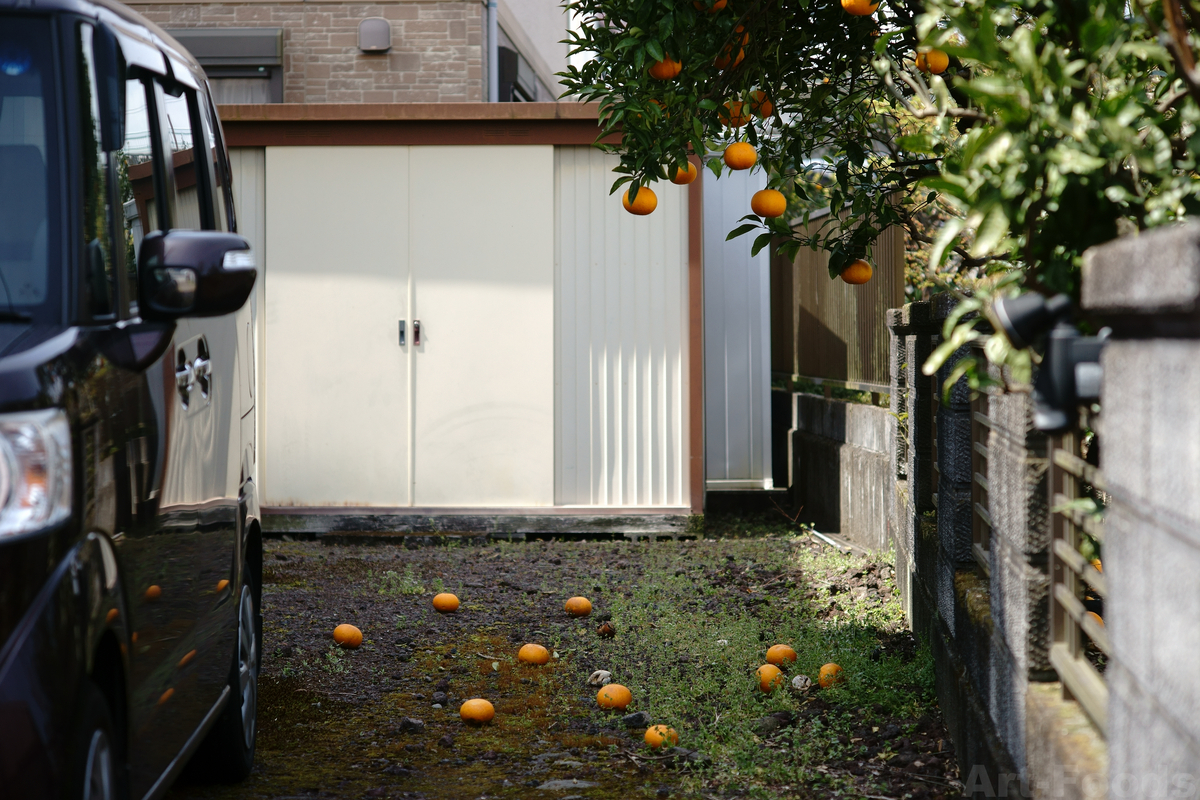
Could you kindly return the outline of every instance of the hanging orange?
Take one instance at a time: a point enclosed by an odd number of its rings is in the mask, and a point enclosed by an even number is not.
[[[432,603],[433,607],[439,612],[448,613],[456,611],[459,607],[460,603],[459,598],[455,595],[451,593],[439,593],[433,598]]]
[[[752,212],[763,217],[777,217],[786,213],[787,203],[786,197],[779,191],[772,189],[765,189],[757,192],[752,196],[751,203]],[[776,647],[787,647],[782,644]],[[793,650],[793,660],[795,655]]]
[[[797,654],[795,650],[788,645],[780,644],[772,646],[767,652],[766,657],[767,663],[779,666],[785,663],[795,662],[797,658]]]
[[[343,623],[334,628],[333,635],[334,640],[339,646],[350,649],[356,649],[361,645],[363,638],[361,630],[353,625]]]
[[[841,272],[840,277],[847,283],[856,285],[865,283],[869,281],[873,274],[873,270],[869,262],[863,259],[857,259],[849,265]]]
[[[610,683],[599,690],[597,694],[597,703],[600,708],[607,709],[625,710],[632,701],[632,694],[628,688],[620,684]]]
[[[546,648],[539,644],[527,643],[522,646],[518,653],[518,660],[522,662],[537,665],[544,665],[549,661],[550,655]]]
[[[672,79],[680,74],[682,67],[681,62],[672,60],[670,56],[666,55],[662,61],[655,62],[649,69],[649,74],[653,77],[660,80],[667,80]]]
[[[698,171],[694,164],[686,161],[684,165],[676,169],[675,174],[671,178],[671,182],[677,185],[686,185],[692,183],[698,176]]]
[[[722,124],[728,127],[738,128],[747,124],[750,120],[750,113],[747,103],[740,101],[731,101],[723,105],[718,111],[718,117]]]
[[[672,746],[678,744],[679,738],[678,733],[672,728],[665,725],[660,724],[651,726],[645,731],[644,738],[645,743],[651,747],[656,749],[661,747],[669,742]]]
[[[465,701],[460,708],[460,716],[464,722],[480,725],[485,724],[493,719],[495,715],[495,708],[490,702],[484,699],[477,698]]]
[[[757,154],[755,150],[750,144],[743,142],[734,142],[728,146],[724,152],[723,158],[725,162],[731,169],[738,170],[750,169],[757,163]]]
[[[829,688],[834,685],[844,682],[845,678],[842,668],[835,663],[827,663],[820,668],[818,682],[821,688]]]
[[[782,684],[783,678],[781,670],[776,666],[772,664],[767,664],[759,667],[756,671],[759,681],[759,687],[761,691],[769,693]]]
[[[629,200],[629,190],[625,191],[622,202],[623,206],[629,213],[637,215],[647,215],[653,212],[657,206],[657,199],[655,194],[650,188],[643,186],[639,190],[633,204]],[[587,607],[587,611],[576,616],[584,616],[590,612],[590,601]],[[578,599],[587,602],[585,598],[573,598],[568,603]]]
[[[764,119],[772,115],[774,107],[772,102],[765,92],[756,89],[751,95],[751,109],[753,113]]]
[[[879,2],[872,3],[870,0],[841,0],[841,4],[844,10],[848,13],[855,16],[867,16],[873,14],[878,8]]]
[[[925,52],[920,52],[916,55],[915,62],[917,68],[921,71],[926,73],[939,74],[945,71],[949,65],[949,56],[944,52],[937,49],[931,49]]]

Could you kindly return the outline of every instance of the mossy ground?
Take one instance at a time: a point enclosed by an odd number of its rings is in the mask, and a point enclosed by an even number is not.
[[[171,793],[174,798],[229,798],[313,796],[442,798],[833,797],[956,797],[956,764],[933,697],[931,661],[905,632],[887,559],[847,556],[764,520],[713,523],[724,535],[750,531],[757,536],[678,542],[537,542],[467,547],[323,546],[317,543],[267,542],[264,596],[265,632],[257,766],[249,781],[237,786],[179,785]],[[625,729],[618,714],[600,711],[586,677],[595,669],[605,669],[634,693],[632,707],[679,731],[681,747],[702,752],[710,763],[681,766],[644,746],[641,729]],[[786,674],[816,676],[822,663],[841,664],[847,681],[828,690],[759,692],[753,675],[769,644],[788,642],[800,656]],[[480,729],[459,721],[457,707],[469,697],[485,697],[496,705],[496,719]],[[335,649],[328,634],[341,621],[361,627],[365,645],[354,652]],[[560,656],[541,668],[516,663],[516,650],[526,641],[540,642]],[[459,612],[441,616],[429,606],[432,593],[443,588],[462,598]],[[590,618],[572,619],[562,609],[567,596],[591,597],[596,610]],[[795,721],[767,733],[759,720],[774,712],[792,712]],[[600,639],[595,627],[610,616],[617,636]],[[555,779],[595,785],[539,791]],[[444,708],[432,708],[432,693],[440,688],[450,696]],[[405,731],[404,718],[421,719],[424,731]]]

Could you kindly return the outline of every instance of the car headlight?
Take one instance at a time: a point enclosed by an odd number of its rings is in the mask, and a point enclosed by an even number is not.
[[[70,517],[72,502],[72,470],[70,428],[65,412],[57,409],[0,414],[0,538],[44,529]]]

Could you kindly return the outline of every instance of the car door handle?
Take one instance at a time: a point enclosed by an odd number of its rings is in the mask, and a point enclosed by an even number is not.
[[[186,362],[178,368],[175,373],[177,387],[180,392],[185,394],[190,392],[194,386],[194,380],[195,376],[192,365]]]
[[[420,320],[413,320],[413,342],[414,346],[420,346],[421,342],[421,337]]]
[[[191,368],[196,378],[201,379],[209,377],[212,371],[211,361],[198,356],[192,363]]]

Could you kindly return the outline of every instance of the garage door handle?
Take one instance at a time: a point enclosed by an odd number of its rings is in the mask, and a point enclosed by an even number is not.
[[[420,346],[421,342],[421,337],[420,320],[413,320],[413,342],[414,346]]]

